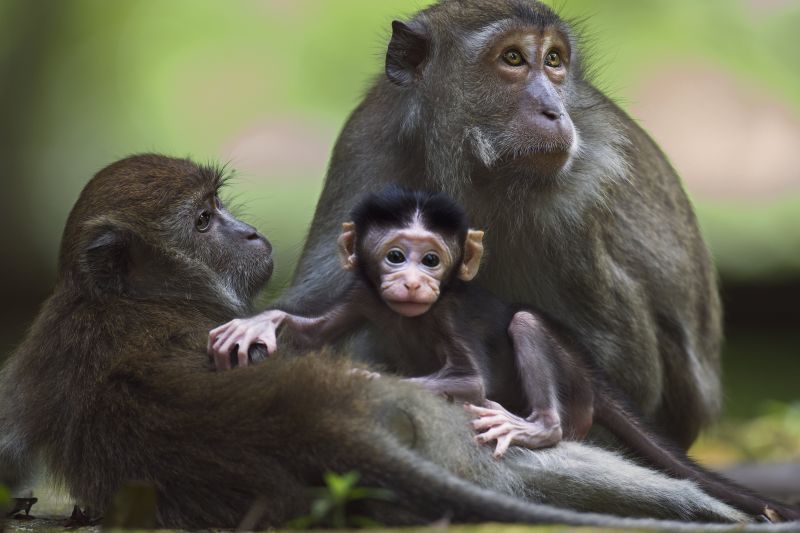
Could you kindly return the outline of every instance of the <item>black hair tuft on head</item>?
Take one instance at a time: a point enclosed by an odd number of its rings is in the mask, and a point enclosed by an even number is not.
[[[352,220],[355,225],[357,235],[363,235],[364,231],[372,227],[387,228],[385,227],[398,228],[411,225],[417,216],[425,229],[447,236],[454,236],[460,239],[465,238],[468,230],[468,223],[465,211],[458,203],[444,193],[414,190],[397,185],[390,185],[376,193],[370,193],[356,206],[352,213]]]

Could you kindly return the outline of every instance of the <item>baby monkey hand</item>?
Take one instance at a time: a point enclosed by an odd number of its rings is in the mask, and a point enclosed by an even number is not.
[[[207,351],[213,358],[217,369],[222,370],[231,368],[231,352],[235,349],[239,368],[248,365],[248,351],[252,344],[264,344],[269,354],[273,354],[277,349],[277,330],[289,315],[285,311],[275,310],[267,310],[252,317],[241,319],[235,319],[214,329],[209,332]]]

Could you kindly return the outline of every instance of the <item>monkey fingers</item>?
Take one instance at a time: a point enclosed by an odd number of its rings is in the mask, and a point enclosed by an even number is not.
[[[211,345],[211,354],[214,358],[217,368],[223,370],[230,368],[230,356],[232,348],[236,345],[238,340],[246,333],[241,319],[235,319],[217,328],[216,328],[209,333],[209,338]]]
[[[498,457],[504,454],[509,445],[513,444],[533,449],[551,446],[556,444],[561,440],[562,434],[560,422],[549,413],[539,413],[534,411],[530,419],[524,419],[509,412],[500,404],[487,400],[484,407],[466,405],[467,409],[481,417],[473,422],[473,427],[477,430],[489,429],[476,437],[478,442],[485,443],[496,440],[497,446],[494,455]]]
[[[474,404],[466,403],[464,405],[466,409],[474,414],[478,415],[482,417],[487,416],[497,415],[499,411],[507,412],[501,405],[494,402],[490,400],[485,400],[483,407]]]
[[[511,433],[515,426],[508,422],[504,422],[504,423],[494,427],[478,435],[475,439],[480,443],[484,444],[494,440],[498,440],[500,437]]]
[[[237,356],[239,366],[247,366],[248,362],[247,352],[253,343],[262,343],[266,345],[268,353],[274,353],[277,349],[276,331],[287,316],[285,312],[277,310],[268,310],[258,315],[245,319],[235,319],[214,329],[209,332],[209,350],[214,359],[218,369],[230,369],[230,353],[238,345]]]
[[[493,453],[494,458],[501,458],[512,444],[514,436],[514,432],[511,432],[501,436],[497,440],[497,444]]]
[[[507,420],[503,417],[499,416],[485,416],[487,417],[482,417],[473,421],[472,423],[474,430],[483,430],[492,428],[502,424]]]
[[[505,417],[497,414],[493,411],[475,406],[467,403],[463,407],[474,414],[476,414],[480,417],[472,421],[472,425],[475,430],[482,430],[494,427],[499,425],[506,421]]]
[[[238,366],[242,367],[249,365],[249,349],[254,344],[265,344],[268,354],[273,354],[277,347],[276,334],[273,328],[261,334],[252,330],[247,331],[242,339],[238,341],[236,345],[238,361]]]

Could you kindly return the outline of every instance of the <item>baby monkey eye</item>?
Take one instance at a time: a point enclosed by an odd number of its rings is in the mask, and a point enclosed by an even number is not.
[[[210,226],[210,223],[212,215],[209,211],[203,211],[198,217],[195,223],[196,230],[200,232],[204,232],[208,230]]]
[[[387,261],[392,264],[402,264],[406,259],[404,255],[401,251],[394,249],[396,250],[391,250],[387,253],[386,258]]]
[[[545,58],[545,64],[552,68],[557,68],[562,65],[562,61],[559,54],[554,51],[550,51]]]
[[[524,61],[521,52],[515,49],[509,49],[504,52],[502,56],[503,61],[507,64],[511,66],[518,66],[522,65]]]
[[[440,260],[439,256],[434,253],[427,253],[422,259],[422,264],[427,267],[432,268],[436,267],[440,264]]]

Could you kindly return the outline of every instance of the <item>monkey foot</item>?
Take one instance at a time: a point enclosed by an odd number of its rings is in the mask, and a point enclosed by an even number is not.
[[[498,441],[494,453],[494,457],[502,457],[509,447],[513,445],[534,449],[552,446],[556,444],[561,440],[562,432],[558,415],[553,411],[534,411],[529,419],[524,419],[509,412],[498,403],[487,400],[482,408],[471,404],[464,404],[467,410],[479,417],[472,422],[474,430],[481,432],[476,436],[476,440],[483,444],[493,441]]]

